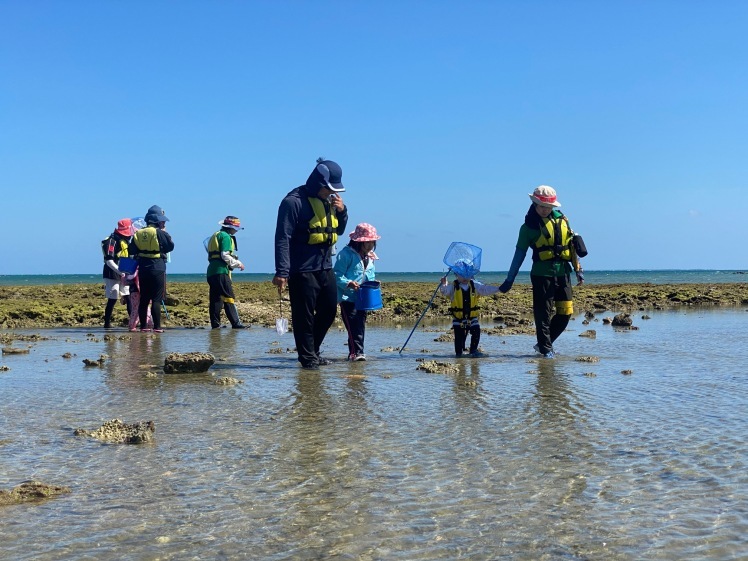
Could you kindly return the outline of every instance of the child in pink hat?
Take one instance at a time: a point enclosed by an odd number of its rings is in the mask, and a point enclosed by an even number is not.
[[[337,299],[340,305],[342,319],[348,333],[349,361],[366,361],[364,350],[365,326],[368,311],[355,309],[356,293],[362,283],[375,280],[374,260],[379,259],[374,252],[377,240],[381,239],[375,227],[367,223],[359,223],[353,232],[349,234],[350,242],[338,255],[334,269],[338,294]]]
[[[107,300],[104,317],[104,328],[112,328],[112,321],[114,306],[120,298],[124,299],[129,311],[130,310],[129,289],[125,279],[125,274],[119,270],[119,262],[122,257],[128,257],[128,247],[130,239],[133,234],[132,221],[128,217],[118,220],[115,230],[101,242],[102,251],[104,260],[103,275]]]

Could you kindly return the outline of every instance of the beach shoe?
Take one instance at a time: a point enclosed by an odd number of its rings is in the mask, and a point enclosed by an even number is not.
[[[328,359],[320,357],[318,359],[318,363],[320,366],[324,365],[328,365],[332,363],[332,361]]]
[[[154,328],[153,331],[155,333],[164,333],[164,329],[162,328]]]
[[[319,363],[315,361],[304,364],[302,364],[301,367],[306,370],[319,370]]]
[[[551,359],[555,358],[555,354],[554,351],[550,351],[548,352],[543,354],[543,358]]]
[[[541,352],[538,344],[534,344],[533,348],[537,353],[542,354],[544,355],[548,353],[543,353]],[[550,353],[554,353],[553,349],[552,347]],[[552,358],[551,356],[550,358]]]
[[[247,327],[247,326],[241,323],[235,325],[233,325],[232,328],[235,329],[246,329]]]
[[[153,330],[149,328],[141,328],[140,331],[142,333],[152,332]]]
[[[487,356],[486,354],[480,351],[473,351],[475,352],[471,352],[470,355],[473,358],[482,358]]]
[[[129,332],[137,332],[138,330],[137,326],[129,329]]]
[[[365,355],[366,354],[361,353],[360,354],[356,354],[353,360],[356,361],[366,361],[367,359]]]

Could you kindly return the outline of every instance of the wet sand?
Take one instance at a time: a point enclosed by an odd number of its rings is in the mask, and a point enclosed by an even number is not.
[[[748,283],[726,283],[722,284],[674,284],[668,285],[636,284],[588,285],[575,288],[575,313],[611,311],[633,313],[639,311],[670,309],[682,307],[739,307],[748,305]],[[98,327],[102,325],[105,302],[103,285],[76,284],[46,286],[0,287],[0,328]],[[410,324],[420,316],[436,287],[436,283],[417,283],[396,282],[382,284],[383,309],[370,313],[369,322]],[[204,328],[208,323],[208,287],[206,283],[170,283],[167,288],[166,304],[169,316],[162,319],[166,327]],[[269,283],[236,283],[235,288],[240,315],[244,323],[268,327],[274,326],[279,313],[279,301],[276,288]],[[520,326],[531,317],[531,289],[529,285],[516,284],[508,294],[499,294],[481,299],[483,323],[491,321],[509,326]],[[449,301],[438,293],[425,318],[445,318],[448,314]],[[126,311],[123,305],[115,307],[114,325],[126,326]],[[283,303],[284,316],[290,318],[290,310],[286,292]]]

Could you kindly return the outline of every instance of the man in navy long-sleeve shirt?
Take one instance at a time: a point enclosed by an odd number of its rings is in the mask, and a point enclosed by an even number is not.
[[[307,369],[316,369],[330,361],[320,357],[319,351],[325,336],[335,318],[337,307],[337,292],[332,260],[333,249],[338,237],[345,232],[348,218],[347,209],[340,195],[345,189],[342,183],[342,169],[337,163],[320,158],[305,184],[289,192],[279,206],[275,237],[275,275],[272,281],[281,293],[288,285],[291,304],[293,332],[300,364]]]

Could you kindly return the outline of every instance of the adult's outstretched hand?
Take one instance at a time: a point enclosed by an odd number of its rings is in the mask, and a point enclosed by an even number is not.
[[[513,286],[513,282],[508,280],[506,280],[500,285],[499,290],[501,293],[505,293],[509,291],[512,287]]]

